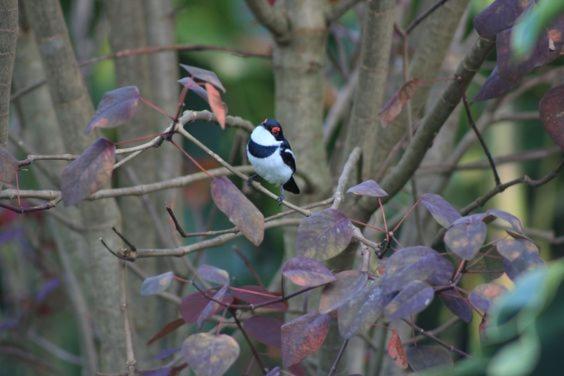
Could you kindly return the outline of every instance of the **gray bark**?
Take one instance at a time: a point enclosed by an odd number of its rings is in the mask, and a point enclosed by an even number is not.
[[[15,57],[18,29],[18,0],[0,0],[0,146],[5,146],[7,142],[8,129],[11,86],[13,68]]]
[[[55,0],[25,0],[25,8],[37,41],[54,107],[63,138],[66,152],[80,153],[94,141],[93,136],[86,136],[83,131],[93,113],[92,103],[79,71],[59,2]],[[88,244],[88,250],[83,256],[91,266],[87,271],[90,275],[94,292],[92,316],[96,318],[96,324],[101,337],[100,362],[99,371],[116,372],[125,369],[124,355],[125,351],[123,332],[123,323],[121,319],[118,262],[100,243],[99,238],[103,237],[114,248],[120,246],[111,230],[112,226],[119,227],[121,218],[115,200],[110,199],[94,203],[86,202],[78,205],[84,228],[105,226],[101,230],[83,232]]]

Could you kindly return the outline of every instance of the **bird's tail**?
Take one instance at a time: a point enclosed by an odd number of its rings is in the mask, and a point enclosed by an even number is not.
[[[291,177],[283,186],[283,188],[287,191],[291,192],[295,194],[299,194],[300,192],[299,188],[296,183],[293,177]]]

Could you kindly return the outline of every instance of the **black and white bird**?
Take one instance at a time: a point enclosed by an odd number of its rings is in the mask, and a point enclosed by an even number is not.
[[[254,179],[257,175],[269,182],[280,186],[280,195],[277,202],[281,203],[285,199],[284,190],[297,194],[301,193],[293,177],[296,170],[296,163],[295,158],[289,143],[285,138],[280,123],[274,119],[266,119],[255,128],[251,134],[247,147],[247,154],[249,161],[256,171],[255,175],[251,176],[250,180]]]

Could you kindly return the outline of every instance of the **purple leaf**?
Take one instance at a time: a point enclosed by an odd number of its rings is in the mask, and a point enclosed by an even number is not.
[[[407,318],[422,311],[432,302],[434,295],[434,289],[429,285],[420,281],[413,281],[406,286],[405,286],[393,300],[387,304],[384,310],[385,316],[391,321],[402,318]]]
[[[409,366],[416,372],[417,372],[436,367],[453,366],[453,360],[450,352],[441,346],[427,345],[415,345],[407,348],[406,350]]]
[[[196,323],[202,311],[203,311],[210,301],[203,293],[199,292],[195,292],[183,298],[181,304],[180,308],[180,312],[182,317],[186,323]],[[225,295],[221,301],[227,305],[231,304],[233,301],[233,297],[229,295]],[[206,295],[212,296],[214,295],[214,291],[210,289],[206,291]],[[224,307],[218,306],[217,311],[213,313],[215,314]]]
[[[353,225],[347,217],[337,210],[329,208],[312,214],[301,222],[298,228],[296,238],[296,252],[298,255],[321,260],[326,260],[338,255],[348,246],[352,238],[353,232]]]
[[[499,72],[497,65],[480,89],[478,93],[474,98],[475,101],[481,101],[499,97],[508,93],[516,87],[517,87],[521,79],[513,80],[501,77],[499,74]]]
[[[380,198],[388,196],[388,193],[381,188],[374,180],[368,180],[363,182],[348,189],[346,193],[352,193],[356,195],[375,197]]]
[[[199,96],[207,102],[209,102],[208,95],[205,89],[203,88],[191,78],[189,77],[185,77],[177,81],[181,84],[181,85],[187,88],[194,93]]]
[[[316,352],[322,345],[329,330],[330,316],[326,314],[310,313],[299,317],[285,324],[281,327],[282,351],[282,359],[284,367],[289,367],[300,362],[306,357]]]
[[[8,150],[3,147],[0,147],[0,183],[11,185],[15,182],[18,171],[18,160],[9,153]]]
[[[222,285],[228,285],[230,280],[229,273],[222,269],[209,265],[203,264],[198,267],[197,271],[197,275],[204,280]]]
[[[231,294],[237,299],[244,303],[256,305],[274,301],[280,298],[281,296],[267,290],[261,286],[247,285],[248,286],[236,287],[231,287]],[[261,310],[282,311],[286,311],[288,307],[286,302],[282,301],[279,301],[260,308]]]
[[[143,282],[141,286],[141,295],[145,296],[154,295],[164,291],[170,286],[174,278],[174,273],[171,271],[158,275],[146,278]]]
[[[496,244],[497,252],[510,262],[514,261],[526,254],[534,254],[538,255],[539,251],[535,244],[528,240],[522,239],[507,238],[499,240]]]
[[[468,297],[473,306],[484,313],[486,313],[494,300],[502,294],[508,290],[505,287],[497,283],[487,283],[476,286],[472,292],[470,293]]]
[[[156,355],[153,358],[153,359],[158,360],[163,360],[173,355],[179,351],[180,351],[181,348],[180,347],[176,347],[174,348],[166,348],[161,351]]]
[[[55,277],[48,280],[42,285],[40,289],[37,293],[35,297],[36,302],[39,303],[43,302],[48,296],[60,286],[60,279]]]
[[[504,258],[503,259],[503,263],[504,269],[507,274],[511,280],[515,281],[518,277],[528,271],[545,266],[544,262],[541,258],[537,253],[530,253],[526,252],[518,258],[512,262]]]
[[[256,246],[262,243],[264,236],[264,216],[227,177],[217,177],[212,179],[211,186],[211,192],[212,198],[215,204],[241,232],[244,236]]]
[[[81,201],[104,186],[110,180],[115,162],[115,144],[104,138],[99,138],[76,159],[67,165],[62,172],[61,181],[61,186],[62,198],[65,206],[74,205]]]
[[[180,66],[187,71],[191,78],[196,81],[200,81],[209,83],[213,85],[218,89],[225,93],[226,91],[221,82],[215,73],[204,69],[192,66],[181,64]]]
[[[224,374],[239,357],[240,349],[238,343],[231,337],[224,334],[216,335],[205,333],[198,333],[189,336],[184,342],[182,346],[182,355],[193,371],[200,376],[220,376]]]
[[[523,13],[523,11],[533,4],[535,0],[496,0],[481,12],[474,18],[474,26],[479,35],[484,38],[490,39],[494,39],[496,34],[513,26],[518,17]]]
[[[564,84],[551,89],[544,95],[539,104],[539,109],[542,122],[545,130],[559,147],[564,150]]]
[[[281,349],[281,326],[283,325],[283,321],[277,318],[261,316],[254,316],[243,321],[242,326],[249,335],[252,338],[266,345]]]
[[[355,270],[347,270],[336,274],[336,281],[324,287],[321,296],[319,304],[319,313],[328,313],[337,309],[362,292],[367,281],[367,274]]]
[[[220,289],[213,295],[213,299],[210,299],[208,303],[200,313],[196,321],[197,328],[201,328],[204,322],[204,321],[213,316],[216,312],[221,310],[225,308],[224,305],[219,304],[218,302],[223,302],[226,296],[228,290],[228,286],[226,285]]]
[[[451,290],[447,290],[437,293],[440,299],[451,312],[460,318],[467,323],[470,323],[472,320],[472,308],[466,299],[461,295],[459,291],[452,289]]]
[[[295,284],[303,287],[320,286],[337,280],[331,272],[324,264],[317,260],[312,259],[300,256],[298,256],[286,261],[282,269],[283,276],[287,278]]]
[[[439,224],[444,227],[447,228],[455,221],[461,217],[460,213],[448,202],[443,198],[439,195],[431,193],[427,193],[421,196],[421,202]]]
[[[95,113],[84,131],[89,134],[95,128],[113,128],[125,123],[132,119],[138,109],[138,104],[141,97],[139,90],[136,86],[126,86],[107,92],[102,98]]]
[[[493,209],[489,209],[486,213],[487,215],[491,215],[507,223],[510,227],[510,228],[519,233],[523,233],[524,229],[522,224],[520,220],[515,216],[507,212],[501,210]]]
[[[487,227],[483,220],[485,215],[474,215],[461,218],[453,223],[453,224],[447,231],[444,237],[445,243],[449,250],[464,260],[470,260],[476,256],[485,241],[487,233]]]
[[[384,294],[380,286],[373,281],[369,281],[362,291],[349,300],[338,309],[338,321],[339,331],[342,337],[346,339],[350,339],[359,332],[363,332],[371,327],[381,315],[384,307],[388,301],[388,297]]]
[[[402,289],[413,280],[427,281],[435,285],[446,285],[452,274],[453,265],[432,249],[424,246],[416,246],[401,249],[397,251],[383,263],[384,271],[382,278],[382,287],[385,293],[391,293]]]

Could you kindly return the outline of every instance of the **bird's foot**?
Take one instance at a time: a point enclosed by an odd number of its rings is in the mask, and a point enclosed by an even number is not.
[[[248,188],[252,188],[252,184],[258,177],[259,176],[255,173],[251,175],[250,175],[248,179],[247,179],[245,183],[247,187]]]
[[[284,190],[281,186],[280,190],[280,194],[277,199],[278,204],[281,205],[285,198]]]

